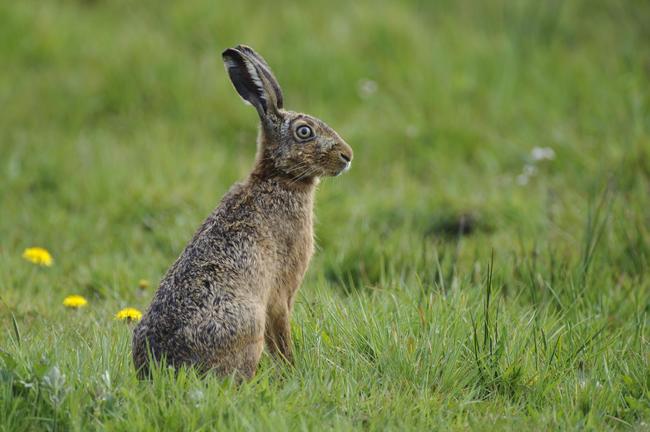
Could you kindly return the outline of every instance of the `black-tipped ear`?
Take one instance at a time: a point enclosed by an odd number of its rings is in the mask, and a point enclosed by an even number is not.
[[[243,45],[238,45],[237,47],[226,49],[222,55],[227,70],[235,88],[244,100],[255,106],[261,118],[265,118],[270,114],[276,114],[283,106],[283,95],[278,83],[265,60],[250,47]]]
[[[228,48],[221,54],[227,71],[233,85],[242,98],[256,108],[261,118],[268,113],[268,100],[265,94],[264,86],[261,78],[255,66],[247,59],[243,53],[236,49]]]
[[[253,60],[256,65],[256,69],[262,74],[264,83],[273,93],[275,105],[278,108],[283,108],[283,95],[279,84],[272,72],[268,64],[261,55],[260,55],[247,45],[238,45],[237,48],[240,52],[244,53],[249,59]]]

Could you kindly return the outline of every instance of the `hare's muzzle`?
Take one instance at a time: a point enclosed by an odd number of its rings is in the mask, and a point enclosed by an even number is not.
[[[341,152],[339,155],[339,157],[343,162],[345,164],[343,168],[340,172],[341,173],[345,172],[349,170],[351,166],[351,158],[346,154]]]
[[[351,148],[347,144],[343,144],[341,150],[340,148],[339,157],[340,160],[343,164],[343,166],[337,175],[338,175],[349,170],[351,166],[351,164],[353,157],[353,153]]]

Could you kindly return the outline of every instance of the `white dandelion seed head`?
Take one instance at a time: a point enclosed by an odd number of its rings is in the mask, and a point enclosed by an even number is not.
[[[551,160],[555,159],[555,153],[553,149],[549,147],[534,147],[531,152],[531,156],[534,161]]]
[[[376,81],[369,79],[361,79],[358,84],[358,93],[361,98],[366,99],[370,97],[376,93],[378,89],[378,85]]]
[[[537,169],[534,165],[528,164],[526,164],[523,169],[523,174],[528,176],[530,177],[535,175],[537,171]]]

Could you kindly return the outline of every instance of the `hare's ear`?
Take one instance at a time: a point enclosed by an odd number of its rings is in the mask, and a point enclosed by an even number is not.
[[[265,118],[270,114],[277,114],[278,109],[282,108],[282,94],[278,84],[265,61],[251,49],[241,45],[234,48],[229,48],[222,53],[223,59],[233,85],[242,98],[256,108],[261,118]]]
[[[278,82],[267,63],[261,55],[260,55],[247,45],[238,45],[237,48],[240,52],[244,53],[249,59],[253,60],[256,65],[256,69],[261,73],[265,87],[272,92],[271,96],[274,97],[274,105],[278,108],[283,108],[283,96],[282,91]]]

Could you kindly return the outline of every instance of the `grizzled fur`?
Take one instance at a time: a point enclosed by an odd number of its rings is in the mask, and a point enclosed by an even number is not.
[[[352,149],[326,124],[311,116],[282,109],[283,97],[279,86],[265,61],[249,47],[241,45],[223,52],[224,61],[236,91],[258,111],[261,123],[255,168],[244,182],[234,185],[199,229],[180,256],[165,275],[144,317],[133,332],[133,359],[139,376],[146,377],[149,372],[149,362],[163,359],[172,366],[190,365],[201,371],[213,371],[220,375],[236,374],[241,377],[253,377],[265,343],[271,352],[292,363],[290,319],[294,299],[313,252],[313,195],[320,177],[337,175],[350,168]]]

